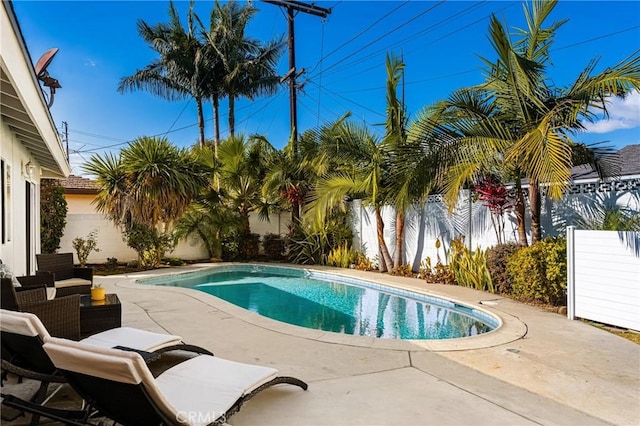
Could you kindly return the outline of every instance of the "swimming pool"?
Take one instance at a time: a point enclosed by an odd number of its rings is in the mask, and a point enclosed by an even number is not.
[[[369,282],[332,274],[301,269],[258,265],[225,265],[197,272],[140,280],[141,284],[192,288],[220,298],[248,310],[273,319],[308,328],[348,334],[390,339],[446,339],[473,336],[494,330],[499,324],[497,319],[482,311],[446,300],[392,288]]]

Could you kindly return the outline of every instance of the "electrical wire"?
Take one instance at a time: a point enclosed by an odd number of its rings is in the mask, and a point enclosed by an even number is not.
[[[368,59],[376,57],[380,54],[404,43],[409,40],[414,41],[434,30],[452,21],[469,13],[476,8],[481,6],[484,2],[473,4],[465,9],[438,22],[416,33],[410,35],[401,40],[394,42],[366,55],[366,56],[357,58],[350,62],[345,64],[341,67],[334,70],[328,74],[336,74],[346,69],[350,69],[359,64],[367,62]],[[488,18],[491,15],[487,15],[471,23],[464,25],[433,41],[432,44],[469,27]],[[377,67],[379,64],[367,68],[363,70],[359,70],[352,75],[341,78],[346,79],[370,70]],[[511,4],[501,9],[502,12],[516,3]]]
[[[388,31],[383,34],[377,38],[368,43],[364,46],[360,48],[356,51],[331,65],[324,70],[326,72],[351,58],[355,54],[372,45],[384,38],[403,28],[441,5],[445,3],[444,1],[440,1],[434,5],[429,7],[420,13],[414,16],[408,20]]]
[[[312,74],[322,62],[330,56],[335,53],[342,48],[355,40],[364,34],[371,29],[380,22],[407,4],[410,0],[406,0],[406,1],[390,11],[385,14],[354,36],[348,40],[344,42],[339,46],[324,56],[321,55],[319,62],[309,71],[309,74]]]

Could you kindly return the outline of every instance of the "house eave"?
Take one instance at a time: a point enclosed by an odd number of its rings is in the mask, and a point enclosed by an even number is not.
[[[3,20],[7,19],[11,25],[0,25],[2,33],[0,64],[0,113],[3,121],[15,136],[18,141],[24,146],[40,168],[39,173],[41,177],[53,177],[60,178],[70,175],[70,166],[68,161],[38,80],[36,76],[32,61],[14,12],[12,3],[6,0],[2,2],[6,16]]]

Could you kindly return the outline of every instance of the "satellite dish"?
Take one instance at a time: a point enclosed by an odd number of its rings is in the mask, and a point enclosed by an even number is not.
[[[57,48],[53,48],[48,50],[40,57],[35,66],[35,70],[38,80],[42,81],[44,86],[49,87],[50,93],[47,107],[49,108],[52,106],[54,100],[55,90],[61,87],[57,79],[51,77],[48,72],[47,68],[57,53],[59,49]]]

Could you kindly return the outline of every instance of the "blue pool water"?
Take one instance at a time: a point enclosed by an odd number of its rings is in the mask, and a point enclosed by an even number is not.
[[[230,265],[210,269],[200,272],[142,280],[143,284],[175,286],[197,289],[269,318],[304,327],[348,334],[395,339],[441,339],[465,337],[481,334],[495,329],[499,324],[496,319],[480,311],[445,300],[402,291],[368,282],[326,274],[291,268],[248,265]]]

